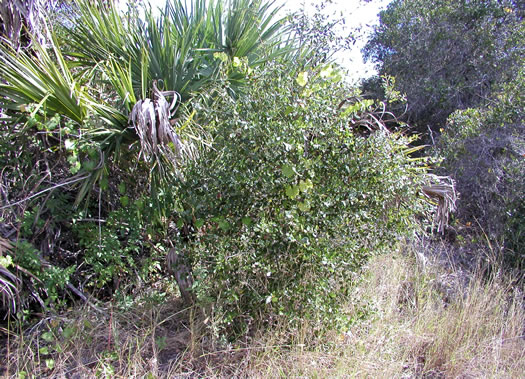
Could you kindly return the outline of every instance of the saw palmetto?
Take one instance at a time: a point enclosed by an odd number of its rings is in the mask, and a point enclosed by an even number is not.
[[[80,199],[90,192],[88,188],[100,178],[106,161],[114,156],[117,163],[120,152],[134,152],[133,146],[140,143],[139,158],[150,165],[151,182],[161,183],[162,179],[179,174],[184,160],[196,158],[198,144],[203,142],[203,129],[193,125],[192,121],[195,114],[188,102],[194,96],[201,95],[219,79],[224,80],[222,73],[225,64],[215,53],[224,53],[230,66],[225,83],[233,89],[228,93],[236,93],[235,88],[244,85],[244,74],[233,67],[233,60],[242,58],[250,66],[260,65],[287,50],[278,46],[285,31],[282,20],[276,20],[276,10],[268,3],[258,0],[219,0],[215,1],[195,0],[184,2],[180,0],[168,0],[160,15],[145,7],[143,14],[132,6],[124,13],[111,0],[81,0],[75,2],[76,10],[55,37],[52,28],[47,31],[52,37],[44,47],[35,40],[33,48],[36,53],[5,48],[0,55],[0,73],[4,81],[0,86],[0,96],[3,108],[15,113],[32,103],[49,114],[58,114],[71,120],[79,127],[81,137],[97,146],[104,161],[92,172],[80,191]]]

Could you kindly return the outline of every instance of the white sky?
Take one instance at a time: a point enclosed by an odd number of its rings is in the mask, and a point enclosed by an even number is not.
[[[283,9],[284,15],[290,11],[296,11],[305,6],[306,12],[313,12],[315,8],[311,4],[320,4],[323,2],[327,3],[326,13],[344,17],[346,34],[355,29],[362,27],[363,31],[369,31],[372,25],[377,24],[379,10],[384,9],[391,0],[373,0],[368,3],[358,0],[275,0],[275,6],[284,5]],[[375,72],[372,64],[365,64],[362,59],[360,50],[365,44],[364,40],[360,38],[354,46],[352,51],[337,55],[336,59],[341,65],[347,69],[351,80],[355,80],[373,75]],[[149,0],[153,7],[163,6],[166,0]]]
[[[327,3],[326,12],[330,15],[334,15],[338,18],[343,17],[345,22],[344,29],[340,33],[347,34],[359,28],[365,33],[371,32],[371,27],[379,22],[378,13],[388,5],[391,0],[373,0],[368,3],[358,0],[326,0],[322,1],[308,0],[276,0],[276,4],[279,3],[284,4],[283,10],[288,10],[295,11],[301,9],[306,3],[306,9],[307,13],[315,10],[313,4]],[[343,52],[336,55],[337,62],[347,69],[351,80],[357,80],[361,78],[368,77],[376,73],[372,64],[365,64],[362,59],[361,50],[366,43],[366,39],[360,38],[353,47],[351,51]]]

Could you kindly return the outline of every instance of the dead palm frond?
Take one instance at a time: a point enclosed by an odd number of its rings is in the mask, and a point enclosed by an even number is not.
[[[135,129],[140,141],[141,147],[141,154],[147,162],[152,156],[162,153],[175,160],[180,157],[182,146],[180,138],[174,131],[170,122],[180,101],[180,95],[175,91],[159,91],[154,81],[153,85],[152,98],[146,98],[138,101],[134,106],[131,112],[130,119],[131,124]],[[173,98],[171,104],[166,100],[166,96]]]
[[[431,175],[431,180],[433,183],[427,186],[423,186],[422,190],[426,197],[436,205],[436,212],[434,218],[434,224],[436,224],[439,233],[444,233],[445,228],[448,224],[450,214],[455,211],[458,196],[455,187],[455,183],[452,178],[433,175]]]
[[[2,20],[1,30],[6,40],[10,43],[13,48],[18,49],[22,43],[21,40],[22,30],[27,29],[41,44],[45,39],[45,34],[43,25],[45,24],[44,17],[44,11],[55,6],[56,0],[6,0],[2,0],[0,8],[0,16]]]

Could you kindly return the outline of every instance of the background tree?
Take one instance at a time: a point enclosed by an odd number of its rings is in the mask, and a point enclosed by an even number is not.
[[[497,85],[513,79],[517,68],[523,64],[525,29],[523,21],[524,7],[523,2],[508,0],[499,1],[493,0],[441,0],[437,1],[423,0],[394,0],[380,15],[380,20],[364,50],[365,57],[376,63],[380,74],[395,76],[399,91],[407,94],[409,120],[419,126],[419,130],[426,131],[427,125],[436,130],[443,126],[448,115],[457,109],[462,109],[483,103]]]
[[[525,23],[523,19],[525,8],[523,2],[506,0],[437,1],[419,0],[410,1],[395,0],[380,15],[380,21],[364,50],[365,55],[376,63],[381,74],[395,77],[397,88],[407,94],[409,119],[420,133],[431,133],[429,140],[445,160],[437,170],[455,178],[460,195],[457,216],[460,221],[475,226],[474,233],[481,233],[505,247],[504,258],[514,265],[523,266],[523,222],[519,214],[523,206],[523,147],[525,143],[525,131],[523,123],[523,58],[525,51]],[[365,88],[377,87],[378,77],[365,82]]]

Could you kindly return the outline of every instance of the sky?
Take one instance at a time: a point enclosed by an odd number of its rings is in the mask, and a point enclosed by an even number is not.
[[[391,0],[373,0],[367,3],[361,0],[336,0],[326,1],[326,11],[338,17],[343,17],[345,22],[344,29],[341,33],[348,33],[359,28],[364,33],[371,31],[373,25],[378,25],[378,13],[387,6]],[[350,80],[357,80],[361,78],[368,77],[376,73],[372,63],[365,63],[362,58],[361,51],[367,41],[363,38],[359,38],[351,51],[342,52],[335,56],[336,61],[348,70]],[[305,0],[277,0],[276,3],[284,4],[283,11],[294,11],[306,6],[306,12],[313,12],[315,8],[312,4],[320,3],[323,1]]]
[[[327,5],[325,11],[338,17],[343,17],[345,22],[344,29],[339,32],[348,34],[349,32],[361,27],[363,32],[371,31],[371,26],[378,23],[378,14],[380,10],[384,9],[391,0],[374,0],[367,2],[360,0],[324,0]],[[349,52],[340,53],[335,56],[336,61],[348,70],[350,80],[356,80],[373,75],[375,71],[372,64],[363,62],[360,50],[364,45],[366,41],[360,38]],[[316,8],[311,4],[318,4],[324,1],[320,0],[275,0],[275,6],[283,5],[282,13],[284,17],[289,12],[298,10],[304,7],[307,14],[313,12]],[[163,6],[166,0],[149,0],[153,7]]]

